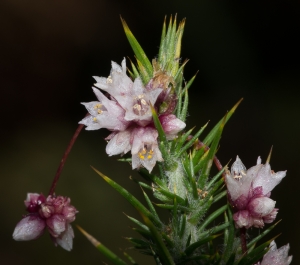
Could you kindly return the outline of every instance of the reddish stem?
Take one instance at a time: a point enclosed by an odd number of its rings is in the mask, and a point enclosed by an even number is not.
[[[247,253],[247,249],[246,236],[246,228],[244,227],[242,228],[240,228],[240,236],[242,251],[243,254],[246,254]]]
[[[67,158],[78,136],[84,126],[83,124],[80,124],[77,128],[65,151],[55,175],[54,179],[53,179],[51,187],[49,193],[49,195],[53,195],[54,192],[58,181]]]

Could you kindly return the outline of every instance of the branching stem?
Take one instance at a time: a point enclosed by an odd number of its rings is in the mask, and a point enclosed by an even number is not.
[[[57,170],[54,178],[52,182],[51,189],[50,187],[49,195],[53,195],[55,191],[56,186],[67,158],[78,136],[84,126],[83,124],[80,124],[77,128],[67,147]]]

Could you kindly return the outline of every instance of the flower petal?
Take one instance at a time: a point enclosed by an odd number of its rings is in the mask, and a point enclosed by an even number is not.
[[[55,243],[59,245],[64,249],[68,251],[70,251],[72,248],[73,244],[74,232],[72,226],[69,224],[68,223],[66,230],[58,237],[53,239]]]
[[[25,241],[32,240],[36,239],[42,235],[44,231],[46,225],[45,221],[38,216],[36,215],[29,215],[21,220],[17,225],[13,233],[13,239],[17,241]]]

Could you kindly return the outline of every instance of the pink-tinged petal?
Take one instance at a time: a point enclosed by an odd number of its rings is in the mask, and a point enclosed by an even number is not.
[[[253,226],[257,228],[263,228],[264,226],[264,222],[262,218],[252,217],[252,225],[250,226]],[[248,226],[247,228],[249,228]]]
[[[138,168],[142,166],[146,168],[150,172],[151,172],[157,161],[163,161],[162,156],[160,151],[158,147],[157,141],[158,133],[156,129],[148,127],[145,128],[141,127],[140,128],[134,129],[132,135],[133,138],[131,151],[132,155],[132,169]]]
[[[37,215],[29,215],[21,220],[17,225],[13,233],[13,239],[17,241],[25,241],[37,239],[39,237],[43,234],[46,224],[44,220]]]
[[[235,201],[232,200],[230,195],[229,193],[229,198],[231,203],[233,207],[235,207],[236,212],[238,210],[242,210],[246,209],[246,208],[248,204],[249,200],[248,196],[246,196],[242,195],[238,197]]]
[[[127,130],[117,133],[108,143],[106,147],[106,152],[109,156],[121,154],[123,153],[124,154],[128,152],[131,148],[130,140],[131,136],[131,130],[127,129]]]
[[[91,115],[85,118],[78,123],[83,124],[87,126],[86,130],[94,130],[104,128],[111,130],[125,130],[129,124],[129,122],[124,120],[125,110],[120,107],[114,100],[110,100],[97,89],[93,88],[93,90],[99,101],[95,101],[87,103],[82,103],[86,108]]]
[[[283,171],[275,173],[276,172],[271,171],[271,169],[270,164],[266,164],[262,166],[262,167],[258,172],[256,177],[253,182],[253,188],[260,186],[264,187],[263,188],[263,193],[266,194],[271,191],[272,191],[274,187],[278,185],[285,176],[286,175],[286,171]]]
[[[55,238],[53,238],[54,243],[59,245],[64,249],[68,251],[70,251],[72,248],[73,244],[74,232],[72,226],[69,224],[68,224],[66,229],[59,237]]]
[[[237,228],[241,228],[245,227],[247,228],[252,226],[253,225],[253,221],[252,218],[247,210],[241,210],[243,211],[239,211],[233,215],[233,219],[235,222],[236,229]]]
[[[265,216],[263,218],[264,223],[272,223],[276,218],[278,212],[278,208],[274,208],[272,211],[272,212]]]
[[[66,219],[66,221],[70,223],[74,221],[77,213],[78,213],[78,212],[74,206],[70,205],[69,206],[65,206],[63,209],[62,213]]]
[[[265,254],[261,263],[261,265],[288,265],[290,264],[292,260],[292,256],[288,256],[289,246],[289,244],[285,245],[278,249],[274,241],[272,241],[270,245],[270,247],[269,251]]]
[[[132,89],[133,82],[131,80],[126,74],[126,63],[125,58],[122,62],[122,67],[120,66],[114,62],[112,62],[112,67],[109,78],[93,77],[95,78],[97,83],[94,85],[97,87],[108,92],[109,94],[119,101],[125,96],[130,94],[130,92]]]
[[[257,217],[263,217],[269,214],[273,211],[276,202],[269,198],[265,197],[260,197],[252,199],[248,205],[248,209],[252,216]]]
[[[53,237],[57,237],[61,235],[60,234],[66,230],[66,225],[67,225],[65,217],[63,215],[55,214],[46,220],[46,222],[48,229],[50,233]]]
[[[240,196],[248,197],[250,190],[252,179],[252,177],[248,175],[246,168],[238,156],[237,156],[236,160],[233,164],[231,168],[231,174],[227,173],[226,176],[226,182],[228,191],[233,201],[237,200]]]
[[[176,115],[170,114],[168,115],[161,115],[159,118],[165,133],[166,133],[167,139],[170,140],[174,139],[177,135],[179,131],[183,130],[185,128],[186,124],[175,116]]]

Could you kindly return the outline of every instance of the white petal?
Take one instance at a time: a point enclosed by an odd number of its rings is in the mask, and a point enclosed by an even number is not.
[[[131,131],[127,130],[125,130],[125,131],[117,133],[109,142],[106,147],[106,153],[110,156],[128,152],[129,149],[130,151],[130,141]]]
[[[13,233],[13,239],[17,241],[26,241],[35,239],[42,235],[44,231],[44,229],[46,225],[44,220],[37,216],[33,216],[31,215],[22,219],[17,225]]]
[[[70,251],[72,248],[73,244],[74,232],[72,227],[69,223],[67,226],[67,228],[59,237],[54,239],[54,241],[64,249],[68,251]]]
[[[276,202],[271,199],[267,197],[257,197],[259,198],[252,199],[249,204],[248,207],[249,210],[253,216],[258,217],[263,217],[271,213],[275,206]]]

